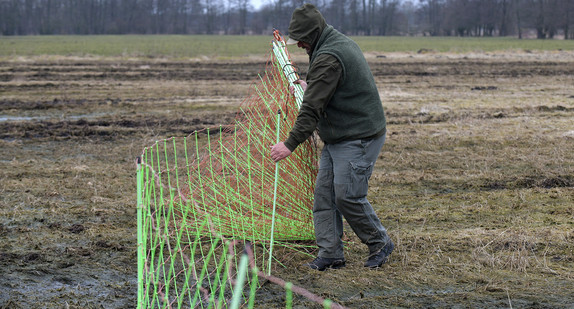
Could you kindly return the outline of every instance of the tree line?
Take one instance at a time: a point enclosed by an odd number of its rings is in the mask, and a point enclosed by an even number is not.
[[[306,2],[312,2],[319,8],[329,23],[339,30],[350,35],[401,36],[406,35],[445,36],[500,36],[535,37],[541,39],[560,37],[574,40],[574,32],[570,30],[574,25],[574,0],[326,0],[312,1],[290,0],[270,0],[256,11],[251,5],[249,0],[0,0],[0,35],[104,34],[270,34],[274,28],[286,33],[292,10]]]

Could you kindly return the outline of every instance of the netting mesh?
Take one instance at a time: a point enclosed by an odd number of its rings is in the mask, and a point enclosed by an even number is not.
[[[233,297],[236,303],[253,305],[254,293],[262,273],[271,273],[271,260],[279,261],[289,255],[285,249],[280,257],[273,256],[273,245],[292,249],[300,248],[302,242],[314,239],[312,219],[313,190],[318,161],[317,146],[313,138],[305,142],[289,157],[277,164],[269,156],[270,147],[280,140],[285,140],[296,119],[303,90],[297,88],[296,99],[288,90],[289,84],[297,78],[290,63],[282,38],[276,33],[272,51],[264,73],[252,87],[249,95],[241,105],[233,123],[216,129],[207,129],[195,132],[189,136],[164,140],[144,149],[138,169],[138,259],[139,271],[138,308],[201,307],[231,307]],[[247,276],[249,284],[238,293],[232,293],[241,254],[248,243],[252,276]]]

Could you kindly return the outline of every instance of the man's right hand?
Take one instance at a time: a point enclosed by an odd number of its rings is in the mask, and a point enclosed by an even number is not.
[[[276,162],[278,162],[283,159],[289,156],[292,152],[285,146],[283,142],[278,143],[278,144],[271,146],[271,152],[270,154],[272,159]]]

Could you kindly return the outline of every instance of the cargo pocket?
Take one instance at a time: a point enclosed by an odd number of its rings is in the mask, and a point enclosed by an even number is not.
[[[350,162],[351,168],[351,180],[347,194],[348,198],[361,198],[366,197],[368,190],[368,181],[372,173],[373,165],[372,163],[364,162]]]

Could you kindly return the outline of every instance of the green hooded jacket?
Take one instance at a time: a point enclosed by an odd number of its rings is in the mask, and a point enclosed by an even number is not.
[[[327,24],[318,10],[312,4],[306,4],[294,11],[289,28],[289,38],[310,44],[312,48],[310,55],[309,71],[307,77],[308,86],[305,92],[301,109],[294,127],[284,145],[292,151],[301,143],[305,141],[317,127],[319,135],[324,142],[329,144],[347,140],[365,139],[377,137],[386,132],[386,122],[383,108],[373,76],[361,50],[356,43]]]

